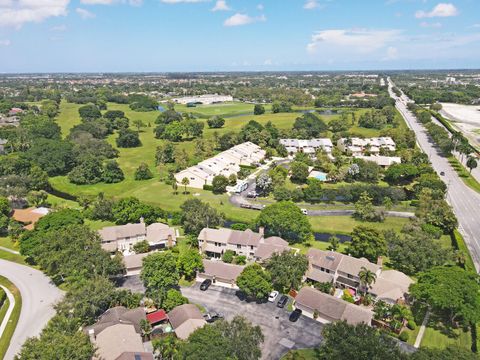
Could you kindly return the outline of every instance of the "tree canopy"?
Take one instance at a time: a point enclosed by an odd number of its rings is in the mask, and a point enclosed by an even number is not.
[[[302,212],[293,202],[283,201],[268,206],[264,208],[256,220],[256,226],[259,227],[261,226],[265,228],[265,234],[268,236],[278,236],[286,240],[290,243],[297,243],[307,241],[313,236],[311,225],[306,216]]]
[[[270,274],[274,288],[278,290],[287,291],[291,289],[298,289],[302,282],[302,278],[307,270],[308,268],[308,260],[306,256],[302,254],[296,254],[289,251],[285,251],[281,253],[274,253],[267,262],[265,267]]]
[[[252,264],[247,266],[243,269],[242,273],[238,276],[236,281],[237,285],[242,292],[244,292],[247,297],[259,300],[262,300],[267,298],[272,289],[271,279],[270,274],[266,271],[257,263]]]

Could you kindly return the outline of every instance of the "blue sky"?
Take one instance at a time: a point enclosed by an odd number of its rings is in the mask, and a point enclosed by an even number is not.
[[[278,70],[344,70],[452,68],[480,68],[480,0],[474,0],[260,0],[0,0],[0,72],[46,72],[199,71]]]

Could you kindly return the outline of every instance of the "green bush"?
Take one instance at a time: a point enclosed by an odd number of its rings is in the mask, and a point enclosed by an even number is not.
[[[204,184],[203,186],[203,190],[210,191],[214,190],[213,189],[213,186],[211,185]]]
[[[399,339],[404,342],[407,342],[409,338],[409,334],[408,333],[404,331],[405,332],[403,332],[399,335]]]
[[[408,329],[413,330],[415,330],[416,329],[416,325],[414,321],[415,320],[409,320],[407,324]]]
[[[0,308],[2,307],[6,299],[6,294],[4,290],[2,289],[4,288],[0,288]]]

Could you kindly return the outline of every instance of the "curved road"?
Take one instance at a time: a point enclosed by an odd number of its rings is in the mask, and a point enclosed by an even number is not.
[[[411,101],[405,94],[400,98],[396,97],[392,90],[393,83],[388,78],[390,96],[396,100],[396,107],[404,118],[407,124],[416,133],[417,142],[420,147],[428,156],[434,170],[438,173],[444,172],[442,179],[447,185],[447,200],[452,207],[458,219],[459,225],[459,230],[463,236],[471,255],[477,271],[480,272],[480,195],[466,185],[451,166],[446,158],[441,155],[436,145],[431,140],[425,129],[417,120],[411,112],[407,109],[406,104]]]
[[[6,360],[11,360],[20,349],[25,340],[30,337],[37,336],[41,331],[48,321],[55,313],[53,307],[62,297],[64,293],[51,283],[50,279],[40,271],[29,267],[4,260],[0,260],[0,275],[7,278],[19,289],[22,299],[22,306],[18,324],[12,337],[11,342],[5,357]]]

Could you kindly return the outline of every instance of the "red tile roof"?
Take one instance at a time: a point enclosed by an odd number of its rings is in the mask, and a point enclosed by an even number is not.
[[[168,316],[165,310],[161,309],[151,313],[147,314],[146,317],[150,324],[155,324],[157,323],[168,319]]]

